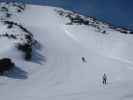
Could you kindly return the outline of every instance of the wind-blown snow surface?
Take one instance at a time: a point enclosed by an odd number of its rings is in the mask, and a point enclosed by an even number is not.
[[[108,30],[107,33],[109,34],[103,34],[99,32],[95,31],[94,27],[82,25],[66,25],[67,18],[61,16],[54,10],[58,8],[43,6],[38,6],[28,5],[26,10],[20,15],[16,16],[11,20],[21,23],[32,32],[36,40],[38,40],[42,46],[40,51],[35,51],[39,53],[34,58],[32,62],[27,62],[23,60],[19,54],[14,51],[10,46],[6,46],[1,49],[0,54],[4,53],[11,57],[18,67],[22,70],[16,71],[14,76],[4,77],[0,76],[0,99],[3,100],[65,100],[133,100],[133,78],[132,80],[133,73],[133,39],[133,35],[129,34],[123,34],[117,31],[113,30]],[[103,73],[106,73],[108,77],[108,84],[105,86],[103,86],[101,80]],[[82,62],[81,57],[85,57],[87,62],[85,63]],[[18,72],[20,72],[24,75],[19,76]],[[1,48],[3,44],[0,43]]]

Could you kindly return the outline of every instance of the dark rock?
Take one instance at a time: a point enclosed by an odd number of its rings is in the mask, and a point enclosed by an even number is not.
[[[11,60],[10,58],[2,58],[4,59],[0,59],[0,74],[3,75],[5,73],[3,72],[10,71],[15,65]]]
[[[22,51],[25,55],[25,57],[24,55],[25,60],[31,60],[32,56],[32,45],[30,45],[27,43],[23,44],[18,44],[17,46],[18,50]]]
[[[1,6],[1,11],[4,12],[8,12],[8,8],[7,8],[3,6],[2,8]]]

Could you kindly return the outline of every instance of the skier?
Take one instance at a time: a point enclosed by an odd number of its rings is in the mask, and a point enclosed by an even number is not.
[[[107,83],[107,77],[105,73],[104,74],[102,78],[102,81],[105,86]]]
[[[86,61],[85,57],[83,57],[81,58],[83,63],[86,63]]]

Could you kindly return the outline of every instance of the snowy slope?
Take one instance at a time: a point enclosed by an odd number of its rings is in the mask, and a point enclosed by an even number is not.
[[[118,30],[118,28],[112,28],[108,25],[99,21],[97,26],[102,27],[102,31],[95,27],[95,22],[88,25],[74,23],[69,25],[70,19],[64,15],[60,15],[58,11],[63,11],[64,14],[67,14],[68,12],[72,13],[72,16],[76,16],[72,12],[64,10],[60,8],[51,7],[47,6],[43,6],[27,5],[26,10],[19,14],[13,15],[13,17],[8,19],[3,20],[9,20],[21,24],[31,32],[36,40],[40,43],[40,48],[36,49],[33,53],[33,57],[32,61],[25,61],[22,57],[21,53],[15,48],[14,44],[21,42],[25,42],[20,40],[10,40],[6,38],[0,39],[0,44],[1,48],[0,53],[1,57],[11,57],[17,66],[17,70],[13,73],[9,73],[8,77],[6,76],[1,76],[0,81],[0,96],[1,100],[51,100],[133,100],[133,81],[132,77],[133,73],[133,53],[132,55],[133,47],[133,35],[129,32],[125,34]],[[103,73],[107,73],[108,77],[108,85],[103,87],[101,80]],[[85,57],[87,62],[85,63],[82,62],[81,57]],[[16,28],[12,28],[19,31],[15,31],[15,33],[22,32],[22,31]],[[0,32],[8,30],[1,27]],[[103,30],[105,30],[107,34],[104,34]],[[89,22],[93,21],[90,17]],[[9,32],[13,32],[10,29]],[[88,18],[82,18],[87,19]]]

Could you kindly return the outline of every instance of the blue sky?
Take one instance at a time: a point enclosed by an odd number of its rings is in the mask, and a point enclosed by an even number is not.
[[[28,3],[34,4],[45,5],[49,5],[53,6],[62,7],[66,9],[72,10],[82,14],[90,16],[94,16],[101,20],[103,20],[111,23],[117,26],[125,26],[125,27],[133,29],[133,0],[22,0],[20,1],[24,1]],[[7,0],[10,1],[12,0]]]

